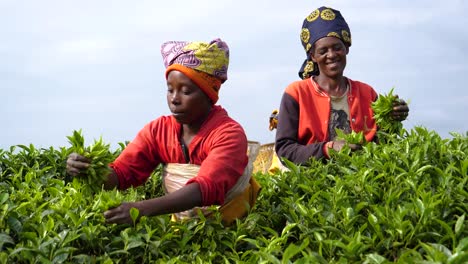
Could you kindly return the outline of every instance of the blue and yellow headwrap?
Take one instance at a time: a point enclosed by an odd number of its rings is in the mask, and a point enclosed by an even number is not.
[[[303,45],[307,55],[307,58],[303,64],[299,72],[299,77],[302,79],[310,78],[308,77],[319,74],[318,66],[312,61],[310,53],[311,53],[311,49],[314,43],[321,38],[329,36],[336,37],[342,40],[348,47],[351,46],[351,35],[349,27],[345,20],[339,11],[328,7],[320,7],[308,15],[304,20],[300,36],[302,45]]]

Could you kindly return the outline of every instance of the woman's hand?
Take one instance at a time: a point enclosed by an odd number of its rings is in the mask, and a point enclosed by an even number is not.
[[[113,223],[118,224],[133,224],[133,221],[130,214],[130,210],[131,208],[135,208],[139,210],[139,215],[136,221],[138,221],[142,215],[140,210],[138,206],[138,202],[126,202],[115,208],[111,209],[108,210],[104,212],[104,215],[106,223],[111,224]]]
[[[76,153],[73,153],[69,155],[69,156],[66,163],[66,170],[68,174],[72,176],[76,176],[84,173],[86,169],[90,166],[90,160]]]
[[[127,224],[133,224],[130,214],[130,209],[135,208],[139,210],[139,215],[136,221],[138,221],[140,217],[145,216],[149,217],[164,214],[180,212],[193,208],[196,206],[202,206],[202,197],[200,187],[198,183],[192,183],[187,185],[186,185],[180,189],[160,197],[134,202],[126,202],[117,207],[104,212],[104,216],[106,220],[106,223]]]
[[[398,99],[395,103],[394,101],[393,110],[391,114],[393,119],[393,120],[400,121],[400,122],[405,120],[407,117],[409,112],[409,108],[407,104],[403,99],[399,99],[397,94],[396,96]]]
[[[76,153],[69,154],[66,164],[66,173],[74,177],[78,176],[82,176],[86,174],[86,170],[91,164],[91,160],[83,156]],[[107,176],[107,178],[104,182],[104,189],[109,190],[119,186],[119,182],[118,177],[114,170],[110,168],[110,172]]]

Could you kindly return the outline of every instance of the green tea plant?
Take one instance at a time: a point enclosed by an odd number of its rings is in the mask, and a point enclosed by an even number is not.
[[[93,212],[94,210],[103,212],[110,209],[117,207],[124,202],[128,202],[135,201],[139,199],[141,195],[139,195],[136,189],[130,189],[127,191],[122,191],[115,189],[111,190],[104,190],[95,195],[93,204],[92,208]]]
[[[344,133],[344,131],[340,129],[335,129],[335,130],[337,134],[337,139],[340,140],[344,140],[349,144],[359,144],[361,145],[366,143],[366,141],[364,135],[362,131],[360,132],[351,131],[351,133]]]
[[[100,191],[105,180],[110,171],[108,164],[115,159],[115,155],[110,150],[110,144],[105,144],[102,139],[102,136],[99,140],[95,140],[93,144],[89,146],[85,147],[84,140],[80,130],[78,131],[74,130],[72,136],[67,136],[69,142],[72,146],[70,147],[69,152],[70,153],[74,152],[80,155],[85,157],[90,160],[90,165],[82,177],[75,177],[75,179],[78,178],[85,183],[95,192]]]
[[[223,226],[219,213],[215,211],[214,216],[175,222],[167,215],[152,217],[142,217],[131,225],[105,224],[102,212],[123,202],[154,198],[162,194],[161,170],[157,168],[144,185],[124,191],[117,190],[103,191],[90,195],[85,185],[78,181],[64,181],[65,165],[69,149],[39,149],[33,146],[15,146],[0,152],[0,264],[7,263],[413,263],[439,263],[463,264],[468,262],[468,134],[452,134],[450,138],[442,138],[436,133],[421,127],[415,127],[402,136],[389,137],[388,143],[367,142],[359,152],[338,152],[326,163],[312,159],[307,166],[301,166],[285,161],[289,171],[272,175],[254,174],[262,188],[255,206],[245,218],[239,219],[230,227]],[[136,220],[139,213],[133,210],[132,217]],[[111,152],[118,155],[119,150]]]
[[[371,106],[374,112],[374,118],[379,129],[387,133],[400,135],[403,127],[402,123],[396,121],[391,117],[391,113],[395,102],[399,100],[393,93],[394,89],[393,87],[388,94],[380,95],[379,96],[376,101],[371,104]]]

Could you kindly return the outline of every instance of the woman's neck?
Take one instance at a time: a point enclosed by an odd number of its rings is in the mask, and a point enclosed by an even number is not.
[[[210,108],[203,117],[198,120],[197,121],[190,124],[182,124],[181,137],[184,141],[187,146],[189,145],[191,141],[199,131],[211,112],[212,108]]]
[[[333,78],[319,74],[318,76],[313,76],[314,80],[319,84],[320,89],[324,91],[331,96],[341,96],[347,89],[347,81],[345,77],[341,75],[335,78]]]

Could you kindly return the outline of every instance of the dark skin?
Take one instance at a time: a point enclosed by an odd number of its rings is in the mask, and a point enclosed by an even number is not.
[[[315,42],[311,51],[311,57],[313,61],[317,63],[320,72],[318,76],[313,76],[314,79],[325,92],[332,96],[342,96],[346,91],[347,78],[343,76],[346,65],[346,57],[349,51],[349,47],[345,45],[343,41],[335,37],[324,37]],[[407,118],[409,110],[408,106],[404,100],[400,99],[394,105],[392,115],[393,119],[397,122],[401,122]],[[344,140],[333,141],[333,149],[339,151],[347,144]],[[347,145],[353,150],[361,149],[361,145],[351,144]]]
[[[203,124],[212,108],[212,104],[210,100],[202,90],[186,76],[182,73],[178,71],[172,71],[168,74],[167,83],[167,102],[170,110],[178,122],[182,124],[182,133],[181,137],[185,144],[188,146]],[[140,216],[153,216],[184,211],[202,205],[202,197],[200,187],[198,183],[191,183],[172,193],[156,198],[141,201],[124,203],[117,207],[103,213],[107,223],[132,224],[133,222],[130,216],[130,209],[133,207],[139,209]],[[90,161],[85,158],[73,152],[67,159],[67,173],[73,176],[82,175],[83,171],[90,166]],[[118,178],[115,172],[111,168],[111,172],[107,177],[104,188],[110,190],[118,187]]]

